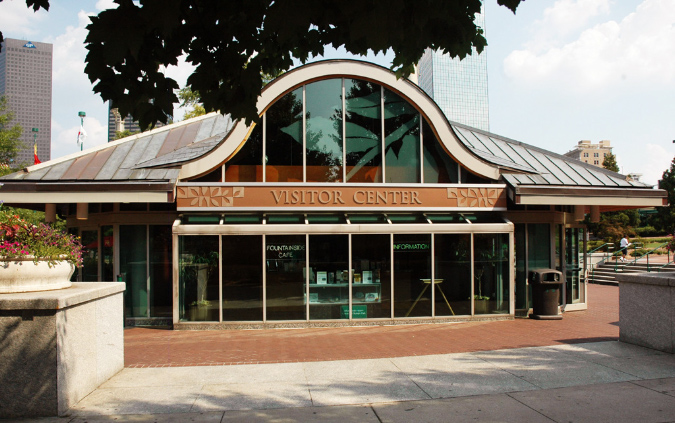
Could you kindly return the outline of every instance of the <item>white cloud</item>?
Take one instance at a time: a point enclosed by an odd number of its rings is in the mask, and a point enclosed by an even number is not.
[[[56,120],[52,120],[52,157],[56,158],[79,151],[79,147],[77,143],[77,136],[80,129],[80,123],[67,127],[63,127]],[[98,119],[88,117],[84,119],[84,127],[87,134],[84,143],[84,149],[107,143],[107,121],[104,126]],[[54,155],[54,150],[61,153]],[[74,123],[78,119],[73,119]]]
[[[551,42],[544,46],[534,43],[526,44],[526,49],[514,51],[504,59],[504,70],[507,76],[514,80],[545,83],[554,81],[563,88],[574,87],[578,89],[601,88],[618,84],[633,83],[648,80],[652,83],[673,84],[675,79],[675,10],[672,0],[646,0],[620,22],[610,21],[599,24],[580,33],[576,39],[560,47]],[[542,22],[553,20],[550,14]]]
[[[610,4],[609,0],[557,0],[553,6],[545,9],[541,20],[537,20],[533,25],[536,31],[531,46],[536,48],[537,45],[542,46],[548,43],[554,43],[562,37],[574,32],[587,25],[588,21],[592,18],[599,15],[608,13]]]
[[[98,0],[95,6],[97,10],[101,11],[103,10],[117,8],[118,6],[117,4],[112,1],[114,0]]]
[[[26,7],[25,1],[14,0],[16,1],[4,1],[0,2],[0,28],[5,38],[10,37],[14,38],[31,36],[37,34],[36,27],[39,27],[40,22],[44,21],[47,16],[47,12],[42,9],[35,13],[32,8]]]
[[[626,165],[620,162],[621,170],[625,173],[642,173],[641,182],[656,186],[658,182],[661,178],[665,170],[669,169],[673,158],[673,153],[662,146],[657,144],[649,143],[632,152],[625,158]]]
[[[67,26],[64,34],[59,35],[53,39],[49,38],[47,42],[54,44],[53,59],[53,85],[59,85],[80,86],[85,80],[87,87],[91,85],[86,77],[84,73],[84,61],[87,52],[85,48],[84,41],[87,34],[86,26],[90,23],[89,16],[85,11],[78,12],[78,27]]]

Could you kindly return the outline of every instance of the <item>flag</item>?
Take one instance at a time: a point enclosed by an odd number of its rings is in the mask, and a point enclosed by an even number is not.
[[[81,125],[80,131],[78,132],[77,143],[81,148],[87,135],[85,130],[83,126]]]
[[[34,164],[36,165],[41,163],[41,162],[38,157],[37,150],[37,145],[38,144],[34,143]]]

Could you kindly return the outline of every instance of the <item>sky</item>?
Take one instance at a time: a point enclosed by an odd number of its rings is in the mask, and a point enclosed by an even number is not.
[[[522,2],[515,15],[494,0],[484,0],[490,107],[490,132],[562,154],[574,148],[580,140],[610,140],[622,173],[641,173],[643,182],[655,185],[674,158],[675,149],[675,0],[529,0]],[[28,10],[23,0],[5,0],[0,3],[0,27],[5,37],[52,43],[54,47],[53,66],[52,139],[52,159],[79,151],[76,141],[80,124],[79,111],[85,111],[86,148],[107,142],[108,107],[92,90],[92,86],[84,72],[86,51],[84,47],[88,17],[114,5],[111,0],[53,0],[49,12]],[[166,70],[182,87],[192,68],[188,63]],[[392,54],[364,58],[389,68],[392,59]],[[326,52],[325,58],[351,57],[338,49]],[[174,118],[180,120],[184,112],[176,108]]]

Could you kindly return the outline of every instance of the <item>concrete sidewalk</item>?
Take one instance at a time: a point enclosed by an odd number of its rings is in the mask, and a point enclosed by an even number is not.
[[[335,361],[218,366],[126,368],[75,406],[70,417],[28,420],[24,421],[89,423],[117,421],[164,422],[218,422],[235,421],[258,422],[431,422],[444,421],[461,422],[522,421],[533,422],[675,422],[675,356],[632,345],[611,341],[603,342],[423,356]]]

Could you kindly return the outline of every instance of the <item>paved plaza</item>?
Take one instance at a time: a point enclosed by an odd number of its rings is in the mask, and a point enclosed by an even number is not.
[[[192,332],[134,328],[126,330],[126,368],[76,405],[69,417],[27,420],[23,421],[95,423],[117,421],[156,422],[437,422],[675,422],[675,355],[618,342],[618,287],[590,285],[589,311],[569,312],[560,321],[517,320],[426,325],[324,329],[215,331]]]

